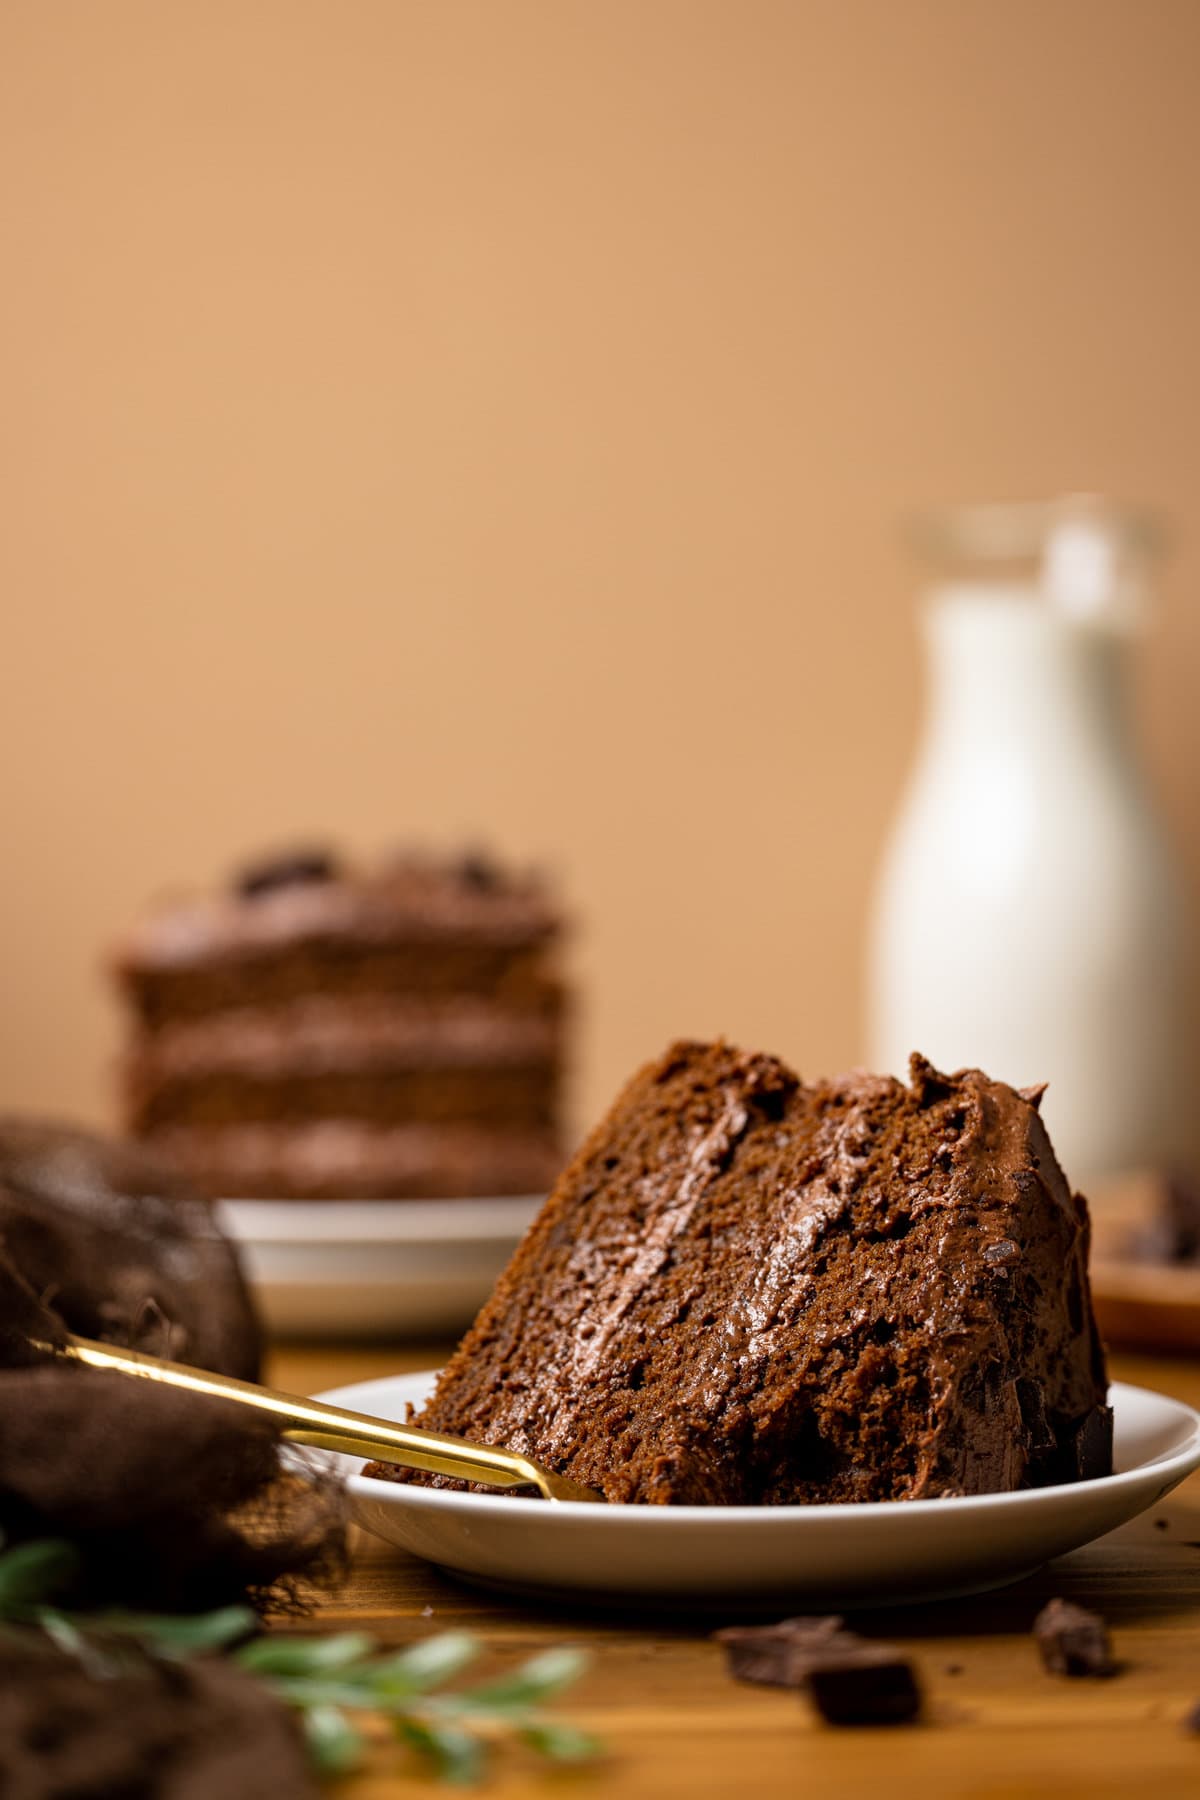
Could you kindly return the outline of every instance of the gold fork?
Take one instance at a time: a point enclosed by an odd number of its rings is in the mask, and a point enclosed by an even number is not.
[[[501,1488],[533,1486],[549,1501],[603,1502],[603,1495],[548,1470],[532,1458],[455,1437],[395,1423],[119,1347],[68,1334],[61,1343],[37,1342],[40,1351],[94,1368],[105,1369],[230,1401],[275,1419],[287,1441],[374,1459]]]

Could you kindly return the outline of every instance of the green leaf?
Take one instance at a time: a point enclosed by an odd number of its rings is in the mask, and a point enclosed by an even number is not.
[[[234,1653],[242,1668],[258,1674],[297,1676],[324,1674],[342,1670],[364,1661],[374,1648],[374,1640],[364,1633],[345,1633],[331,1636],[278,1636],[269,1634],[258,1637]]]
[[[336,1707],[316,1706],[303,1713],[304,1735],[312,1758],[321,1775],[333,1778],[347,1774],[359,1766],[366,1753],[366,1740]]]
[[[78,1570],[80,1558],[73,1546],[62,1540],[36,1540],[5,1551],[0,1557],[0,1614],[17,1612],[47,1600],[69,1582]]]
[[[470,1703],[472,1710],[483,1708],[503,1711],[530,1706],[559,1692],[576,1680],[591,1660],[584,1651],[563,1648],[550,1650],[532,1658],[509,1675],[470,1690],[462,1698]]]
[[[371,1664],[368,1674],[373,1690],[394,1698],[409,1694],[423,1693],[453,1677],[477,1658],[481,1650],[480,1642],[471,1634],[464,1632],[445,1632],[423,1640],[395,1654],[381,1658]]]
[[[251,1608],[235,1605],[196,1615],[155,1615],[112,1610],[98,1613],[83,1620],[76,1614],[75,1622],[96,1633],[130,1637],[168,1657],[182,1656],[225,1648],[258,1628],[257,1616]]]
[[[566,1722],[539,1719],[528,1721],[518,1729],[520,1738],[533,1749],[550,1760],[573,1763],[591,1760],[603,1754],[605,1747],[601,1739]]]
[[[484,1770],[485,1748],[482,1742],[460,1727],[435,1721],[403,1717],[395,1723],[398,1735],[435,1764],[442,1780],[451,1785],[472,1786],[480,1780]]]

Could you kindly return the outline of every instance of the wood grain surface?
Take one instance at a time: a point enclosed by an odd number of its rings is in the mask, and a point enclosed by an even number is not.
[[[557,1707],[605,1739],[609,1757],[589,1770],[545,1770],[516,1751],[500,1753],[485,1792],[506,1800],[613,1795],[623,1800],[663,1800],[676,1796],[796,1795],[831,1800],[920,1795],[1002,1800],[1028,1796],[1200,1795],[1200,1737],[1186,1733],[1182,1720],[1200,1696],[1200,1477],[1193,1478],[1152,1513],[994,1596],[854,1616],[855,1628],[905,1646],[917,1663],[928,1700],[923,1722],[907,1727],[838,1729],[823,1725],[795,1693],[734,1684],[707,1632],[734,1619],[682,1620],[651,1612],[610,1616],[573,1607],[547,1611],[453,1583],[411,1556],[361,1535],[351,1580],[316,1616],[316,1629],[364,1627],[397,1645],[453,1626],[480,1635],[497,1672],[539,1648],[570,1642],[591,1650],[591,1669]],[[1101,1611],[1109,1622],[1122,1671],[1109,1681],[1058,1680],[1043,1673],[1028,1629],[1039,1607],[1056,1593]],[[271,1380],[302,1393],[441,1362],[448,1345],[359,1349],[280,1347],[272,1357]],[[371,1771],[338,1790],[339,1800],[394,1800],[438,1791],[401,1749],[382,1743]],[[1112,1373],[1200,1405],[1200,1362],[1119,1356]]]

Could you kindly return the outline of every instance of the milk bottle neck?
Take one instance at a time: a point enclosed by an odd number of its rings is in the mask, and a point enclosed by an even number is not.
[[[1131,757],[1127,718],[1128,638],[1109,626],[1063,618],[1032,587],[979,581],[937,587],[927,602],[924,620],[930,683],[927,753],[963,755],[976,751],[1045,757],[1081,750]]]

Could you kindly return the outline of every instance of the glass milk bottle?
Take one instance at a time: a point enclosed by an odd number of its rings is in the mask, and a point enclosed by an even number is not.
[[[1066,502],[1049,508],[972,508],[944,516],[924,533],[939,568],[923,609],[929,683],[923,741],[880,871],[872,922],[869,989],[871,1066],[902,1073],[914,1048],[942,1067],[976,1066],[1017,1086],[1048,1082],[1042,1115],[1073,1182],[1176,1163],[1188,1154],[1189,1056],[1183,907],[1170,856],[1138,765],[1127,707],[1128,667],[1152,536],[1145,522],[1093,503]]]

